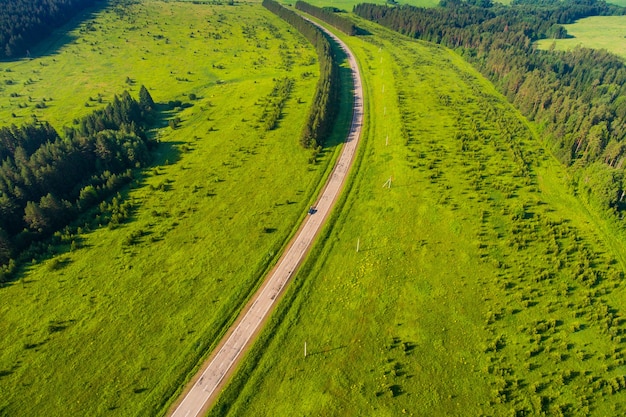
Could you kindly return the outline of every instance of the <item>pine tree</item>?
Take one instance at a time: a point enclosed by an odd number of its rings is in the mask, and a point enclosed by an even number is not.
[[[155,106],[155,104],[150,94],[144,85],[143,84],[140,88],[139,97],[139,103],[141,107],[144,111],[151,111]]]
[[[9,238],[8,234],[0,227],[0,265],[5,264],[11,258],[12,252],[12,247]]]

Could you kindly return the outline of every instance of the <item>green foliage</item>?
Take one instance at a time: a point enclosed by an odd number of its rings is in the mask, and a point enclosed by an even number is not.
[[[320,65],[320,76],[312,104],[310,108],[306,123],[301,134],[300,143],[307,148],[315,148],[319,146],[323,146],[333,127],[338,105],[338,92],[340,88],[339,83],[338,65],[334,56],[330,43],[324,34],[319,28],[292,11],[271,0],[263,0],[263,6],[280,17],[300,31],[316,48]]]
[[[0,228],[0,265],[4,265],[7,264],[12,255],[13,250],[12,248],[12,244],[6,231]]]
[[[581,195],[598,210],[603,210],[610,209],[615,210],[623,207],[626,202],[623,201],[624,197],[623,184],[624,180],[623,171],[614,169],[601,162],[594,162],[580,170],[577,174],[579,177],[577,190]]]
[[[329,8],[335,10],[340,9],[346,11],[350,11],[354,6],[364,2],[360,0],[308,0],[307,3],[308,3],[321,8]],[[378,0],[376,1],[368,1],[368,3],[372,3],[385,4],[383,3],[392,4],[396,3],[409,4],[421,7],[436,7],[440,4],[439,0],[410,0],[399,2],[392,2],[384,0]]]
[[[140,88],[139,95],[139,103],[140,107],[146,111],[150,111],[155,108],[155,104],[151,95],[147,89],[143,84]]]
[[[624,413],[624,315],[626,288],[622,279],[626,263],[624,236],[593,214],[568,191],[566,171],[535,138],[527,123],[482,76],[456,55],[433,44],[416,42],[361,21],[357,22],[373,36],[343,39],[359,56],[370,109],[361,163],[344,205],[335,214],[333,226],[326,230],[302,273],[298,274],[270,323],[210,415],[441,415],[612,415]],[[392,175],[392,187],[382,187]],[[305,341],[309,355],[302,355]]]
[[[127,182],[121,178],[132,177],[128,169],[145,165],[150,159],[149,148],[152,144],[145,135],[147,108],[141,111],[140,104],[131,97],[127,91],[120,96],[115,96],[112,103],[80,120],[75,128],[65,128],[66,139],[61,141],[56,131],[47,123],[0,129],[0,153],[4,158],[0,170],[0,210],[3,214],[0,227],[7,231],[15,249],[19,252],[24,250],[33,242],[68,224],[78,212],[83,211]],[[102,189],[99,194],[95,187]],[[9,259],[3,257],[4,263]]]
[[[568,34],[561,25],[589,16],[626,14],[625,9],[599,1],[583,2],[574,1],[564,2],[513,2],[511,6],[493,5],[452,1],[436,9],[422,9],[406,6],[392,8],[368,4],[357,5],[354,10],[356,14],[413,37],[439,43],[456,50],[491,80],[506,97],[529,119],[535,121],[557,158],[577,171],[594,162],[601,162],[618,171],[623,171],[623,161],[626,156],[626,108],[619,98],[626,95],[626,68],[620,58],[605,51],[576,48],[570,52],[537,51],[534,42],[541,39],[564,38]],[[604,196],[596,196],[595,201],[611,202]],[[622,209],[622,206],[603,206],[602,211],[612,208]],[[616,186],[623,190],[621,182],[617,181]],[[623,174],[616,174],[618,180]]]
[[[349,35],[357,35],[357,27],[348,19],[340,16],[335,13],[334,10],[330,11],[326,9],[316,7],[303,1],[297,1],[295,5],[296,9],[303,11],[332,25]]]
[[[44,2],[36,2],[25,0],[14,0],[4,3],[0,12],[0,55],[4,58],[13,58],[28,55],[28,50],[47,36],[55,28],[63,25],[75,15],[85,8],[94,5],[95,0],[51,0]]]
[[[294,83],[292,78],[285,77],[281,79],[276,80],[272,91],[265,100],[265,104],[261,115],[259,121],[264,131],[267,131],[275,129],[281,116],[283,108],[288,98]]]
[[[93,32],[82,25],[42,46],[42,58],[1,64],[0,78],[10,75],[16,82],[0,95],[0,123],[24,123],[42,97],[54,97],[53,105],[36,110],[39,120],[46,120],[60,132],[90,113],[111,104],[115,93],[128,89],[134,98],[144,83],[157,103],[179,102],[176,110],[154,118],[159,127],[145,134],[159,141],[151,167],[127,177],[127,170],[103,172],[91,184],[103,203],[95,203],[85,214],[38,246],[19,269],[12,260],[0,270],[8,279],[1,283],[0,410],[10,416],[127,415],[165,414],[170,402],[230,323],[305,213],[334,153],[329,149],[314,168],[306,164],[310,153],[296,142],[315,91],[318,73],[315,49],[295,30],[257,4],[236,3],[236,7],[150,0],[143,2],[118,2],[93,16]],[[253,105],[271,94],[276,79],[291,77],[295,81],[276,130],[262,133],[255,127],[262,108]],[[106,184],[122,184],[119,193],[107,198]],[[175,131],[167,128],[167,119],[177,117],[184,121]],[[191,90],[199,96],[192,106],[182,106]],[[244,38],[242,27],[254,27],[257,37]],[[123,243],[134,231],[143,231],[131,246]],[[293,63],[288,71],[281,51],[289,54]],[[34,99],[29,108],[18,108],[30,95]],[[77,199],[88,184],[78,184],[75,191]],[[50,262],[60,256],[59,267],[50,269]],[[275,228],[274,233],[260,233],[265,226]],[[176,76],[188,77],[189,82],[176,82]],[[137,82],[131,86],[125,83],[127,75]],[[37,81],[27,86],[22,83],[31,77]],[[94,196],[90,188],[82,196]],[[223,64],[226,70],[211,67]]]

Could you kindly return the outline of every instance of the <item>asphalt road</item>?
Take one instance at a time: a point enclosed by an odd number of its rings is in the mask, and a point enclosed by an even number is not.
[[[315,213],[308,215],[276,266],[269,274],[262,286],[253,297],[213,354],[177,403],[170,415],[174,417],[195,417],[208,410],[229,373],[236,365],[269,314],[279,296],[304,258],[332,209],[343,187],[349,170],[353,162],[356,149],[360,138],[363,119],[363,94],[360,73],[354,55],[342,41],[331,33],[322,28],[338,43],[347,55],[352,72],[354,87],[354,104],[352,124],[340,156],[317,202]]]

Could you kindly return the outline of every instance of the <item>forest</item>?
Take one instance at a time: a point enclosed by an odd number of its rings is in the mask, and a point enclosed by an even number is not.
[[[48,236],[71,222],[79,212],[83,212],[97,204],[132,179],[132,169],[144,166],[150,161],[150,150],[155,144],[154,140],[147,138],[146,131],[155,105],[147,89],[141,86],[139,102],[126,91],[115,97],[109,105],[75,122],[75,126],[65,129],[65,138],[61,138],[57,131],[46,122],[36,122],[19,127],[13,126],[0,128],[0,246],[0,265],[5,265],[30,245]]]
[[[316,50],[320,64],[320,76],[312,104],[301,135],[300,142],[304,147],[317,149],[323,145],[332,128],[338,104],[339,80],[339,68],[329,41],[323,32],[317,27],[294,12],[271,0],[263,0],[263,6],[290,24],[312,43]]]
[[[339,29],[349,35],[357,35],[357,27],[349,20],[334,13],[334,10],[330,10],[326,8],[320,8],[307,3],[303,1],[297,1],[295,5],[296,9],[303,11],[328,23]]]
[[[572,186],[591,204],[602,211],[617,213],[621,219],[626,208],[624,166],[626,155],[626,68],[620,58],[603,50],[580,48],[567,52],[537,50],[532,42],[541,39],[562,38],[568,35],[563,25],[588,16],[619,15],[626,13],[624,8],[593,0],[555,1],[515,0],[508,6],[479,1],[442,0],[440,7],[428,9],[409,6],[392,7],[361,3],[354,8],[355,14],[412,37],[438,43],[457,51],[493,82],[497,89],[529,119],[535,122],[548,146],[561,162],[572,168],[573,176]]]
[[[0,57],[13,58],[27,55],[30,48],[40,41],[44,39],[56,28],[66,23],[79,12],[85,8],[93,5],[99,0],[0,0]]]

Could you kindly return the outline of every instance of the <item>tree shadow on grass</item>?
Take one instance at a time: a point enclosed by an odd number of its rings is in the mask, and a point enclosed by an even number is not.
[[[152,115],[150,133],[154,135],[161,129],[171,126],[170,121],[177,118],[175,116],[183,110],[194,106],[192,103],[177,101],[171,101],[167,103],[155,103],[154,114]]]
[[[67,329],[68,327],[76,322],[76,320],[72,319],[68,320],[58,320],[50,321],[49,325],[48,326],[48,330],[49,334],[52,334],[56,333],[61,332]]]
[[[341,144],[345,143],[348,133],[352,123],[352,113],[354,102],[353,96],[354,90],[352,83],[352,71],[349,65],[339,65],[340,93],[340,105],[335,119],[333,128],[331,133],[324,143],[320,156],[324,155],[328,149],[332,149]],[[331,41],[332,48],[337,62],[342,63],[347,62],[347,54],[333,41]]]
[[[1,379],[12,374],[13,374],[14,370],[0,370],[0,379]]]
[[[405,393],[401,385],[397,384],[396,384],[389,386],[389,390],[391,393],[392,397],[397,397]]]
[[[375,396],[380,397],[386,394],[386,393],[391,394],[391,397],[394,398],[399,396],[405,393],[405,392],[402,386],[398,384],[395,384],[388,386],[386,390],[376,392]]]
[[[307,352],[307,356],[311,356],[329,353],[338,350],[343,349],[347,347],[346,345],[342,345],[337,347],[319,350],[317,351]]]
[[[372,33],[365,29],[357,26],[356,29],[356,35],[359,36],[371,36],[372,34]]]
[[[48,340],[47,339],[40,342],[32,343],[25,343],[23,347],[25,351],[26,350],[33,350],[37,351],[37,349],[47,343]]]

